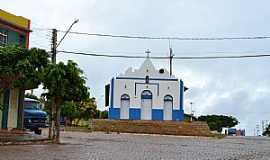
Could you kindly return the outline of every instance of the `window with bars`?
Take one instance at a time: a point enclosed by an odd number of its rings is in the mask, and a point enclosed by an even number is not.
[[[7,34],[6,34],[2,32],[0,32],[0,46],[6,45],[8,41],[8,37]]]

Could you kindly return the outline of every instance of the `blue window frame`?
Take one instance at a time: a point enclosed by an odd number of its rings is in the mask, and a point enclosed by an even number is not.
[[[148,90],[144,90],[141,95],[141,98],[144,99],[152,99],[152,92]]]
[[[171,95],[168,95],[164,96],[164,101],[171,101],[172,102],[173,101],[173,97]]]
[[[130,98],[128,94],[124,94],[121,96],[121,100],[130,100]]]

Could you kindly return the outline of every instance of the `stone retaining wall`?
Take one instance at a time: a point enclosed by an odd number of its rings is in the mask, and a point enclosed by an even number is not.
[[[93,121],[93,130],[96,131],[112,132],[127,133],[138,133],[153,134],[172,135],[193,136],[212,136],[212,135],[208,126],[205,122],[187,122],[165,121],[147,121],[117,120],[106,120],[96,119],[94,120]]]

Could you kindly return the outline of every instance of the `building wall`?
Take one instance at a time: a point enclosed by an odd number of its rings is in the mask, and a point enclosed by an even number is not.
[[[140,108],[141,106],[141,93],[145,90],[149,90],[151,91],[153,96],[152,101],[153,102],[152,107],[154,109],[163,109],[164,101],[164,96],[169,95],[173,96],[173,109],[178,110],[179,110],[180,105],[179,100],[179,82],[176,80],[172,81],[164,80],[166,79],[160,80],[151,80],[150,78],[149,84],[145,84],[145,79],[140,80],[126,79],[117,79],[117,77],[114,81],[114,90],[113,95],[114,93],[113,99],[114,97],[113,104],[114,108],[120,108],[121,101],[120,97],[124,94],[128,94],[130,97],[130,108]]]
[[[5,28],[0,26],[0,33],[7,35],[7,43],[10,44],[15,44],[23,46],[26,46],[26,35],[12,30],[10,29]]]
[[[11,13],[5,11],[1,9],[0,10],[0,19],[1,19],[5,20],[14,25],[24,28],[28,28],[29,26],[29,20],[21,16],[17,16]]]
[[[7,44],[17,44],[22,46],[28,48],[29,44],[30,23],[30,20],[27,19],[21,16],[17,16],[0,9],[0,36],[4,36],[3,35],[7,36]],[[17,89],[13,89],[11,90],[10,91],[10,96],[5,98],[5,102],[8,104],[6,109],[7,113],[3,114],[1,110],[0,113],[0,122],[6,122],[2,120],[7,118],[7,129],[8,128],[17,128],[18,111],[19,95],[19,90]],[[0,128],[5,127],[1,125],[3,124],[1,123],[0,123]],[[0,96],[0,100],[1,102],[1,98]]]
[[[30,24],[30,20],[21,16],[17,16],[0,9],[0,33],[6,34],[8,37],[8,43],[18,44],[26,47],[27,49],[29,46],[29,42]]]

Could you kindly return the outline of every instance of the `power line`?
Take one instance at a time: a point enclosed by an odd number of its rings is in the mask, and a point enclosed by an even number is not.
[[[209,59],[232,59],[249,58],[255,58],[270,57],[270,54],[257,54],[253,55],[241,55],[233,56],[235,55],[221,56],[177,56],[172,57],[175,59],[182,59],[187,60],[192,59],[196,60]],[[62,51],[58,51],[58,53],[63,53],[81,55],[92,56],[99,57],[116,58],[121,58],[138,59],[143,59],[147,57],[145,56],[141,56],[129,55],[131,56],[125,55],[116,55],[100,54],[94,53],[78,52],[68,51],[60,50]],[[168,56],[150,56],[151,59],[170,59],[170,57]]]
[[[84,35],[89,36],[105,37],[116,38],[135,39],[155,40],[173,40],[192,41],[207,41],[212,40],[210,41],[221,40],[257,40],[266,39],[270,39],[270,36],[250,36],[232,37],[161,37],[143,36],[125,35],[104,34],[102,33],[93,33],[81,32],[71,31],[70,34]],[[35,30],[41,30],[39,31],[48,30],[52,30],[49,28],[32,28]],[[57,30],[57,31],[66,33],[66,31],[62,30]]]
[[[246,55],[230,56],[205,56],[189,57],[174,57],[174,59],[232,59],[247,58],[255,58],[266,57],[270,57],[270,54],[260,54],[258,55]]]
[[[159,37],[141,36],[121,35],[106,34],[94,33],[80,32],[76,32],[72,31],[73,32],[68,32],[72,34],[83,35],[91,36],[106,37],[117,38],[134,39],[138,39],[155,40],[174,40],[191,41],[198,41],[202,40],[204,41],[215,40],[247,40],[270,39],[270,36],[254,36],[236,37]],[[67,31],[57,30],[60,32],[65,32]]]
[[[62,51],[58,51],[58,53],[62,53],[75,54],[80,55],[93,56],[100,57],[115,58],[128,58],[133,59],[131,58],[139,59],[143,59],[147,57],[145,56],[134,56],[120,55],[116,55],[100,54],[92,53],[78,52],[66,51],[60,50]],[[155,57],[151,57],[149,58],[156,59],[166,59],[169,57],[156,56]]]
[[[230,50],[228,51],[186,51],[174,52],[174,56],[177,55],[192,54],[190,55],[199,54],[229,54],[227,53],[234,54],[246,54],[250,53],[251,55],[255,53],[258,54],[267,53],[265,54],[270,53],[270,50],[255,50],[237,51]],[[87,51],[87,53],[89,53],[94,54],[92,53],[101,54],[99,53],[106,54],[124,54],[122,53],[129,55],[145,55],[145,53],[141,51],[122,51],[114,51],[102,50],[100,51]],[[160,55],[168,54],[169,57],[169,52],[165,51],[155,51],[154,54],[157,55],[155,54],[162,56]],[[72,51],[75,52],[77,51]]]
[[[45,31],[50,31],[54,28],[43,28],[37,27],[33,27],[32,30]]]

